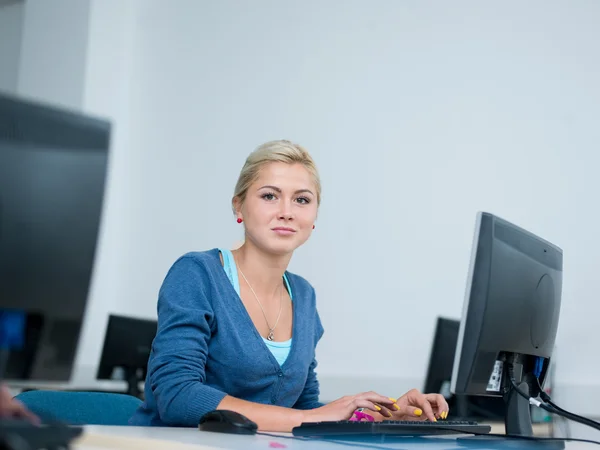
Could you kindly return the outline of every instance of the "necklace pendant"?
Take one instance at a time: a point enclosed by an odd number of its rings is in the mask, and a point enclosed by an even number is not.
[[[272,341],[273,341],[274,338],[273,331],[270,331],[267,337],[267,340]]]

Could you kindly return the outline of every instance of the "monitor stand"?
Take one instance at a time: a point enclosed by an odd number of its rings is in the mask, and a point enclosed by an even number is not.
[[[511,386],[504,395],[504,399],[506,403],[505,424],[506,434],[524,436],[533,436],[533,432],[529,401],[521,395]],[[524,393],[529,395],[529,385],[524,381],[517,384],[518,388]]]
[[[139,388],[139,383],[143,381],[138,374],[138,370],[134,368],[127,368],[125,371],[127,386],[127,394],[139,398],[141,398],[142,391]]]

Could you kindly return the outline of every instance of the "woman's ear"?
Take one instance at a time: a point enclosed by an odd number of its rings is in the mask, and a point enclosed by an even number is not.
[[[238,198],[240,197],[234,197],[232,201],[232,205],[234,210],[234,213],[238,223],[241,223],[243,220],[242,205],[242,201]]]
[[[240,217],[241,213],[241,209],[242,203],[239,198],[240,197],[234,197],[232,200],[232,207],[237,217]]]

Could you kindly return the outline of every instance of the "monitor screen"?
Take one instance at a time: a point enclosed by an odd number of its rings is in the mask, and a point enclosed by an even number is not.
[[[10,348],[3,376],[7,379],[50,380],[69,380],[76,351],[92,275],[103,203],[108,156],[110,128],[107,122],[43,105],[0,95],[0,309],[6,311],[21,311],[25,316],[23,346]]]

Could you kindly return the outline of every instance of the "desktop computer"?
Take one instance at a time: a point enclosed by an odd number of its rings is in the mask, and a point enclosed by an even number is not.
[[[97,246],[97,238],[101,220],[107,170],[110,135],[110,122],[71,111],[0,93],[0,380],[68,381],[71,376],[86,306]],[[40,436],[40,431],[0,420],[0,447],[12,436]],[[44,428],[45,437],[51,438],[52,428]]]
[[[472,253],[451,381],[451,391],[457,395],[500,397],[505,401],[505,426],[507,434],[533,436],[529,403],[526,396],[536,396],[546,379],[555,342],[560,312],[562,288],[563,253],[560,248],[521,228],[489,213],[478,213]]]
[[[482,212],[477,214],[475,231],[462,315],[453,359],[450,392],[458,396],[489,397],[501,398],[504,402],[503,413],[507,434],[529,437],[533,435],[528,396],[535,396],[546,379],[556,336],[561,302],[563,253],[560,248],[525,230],[492,214]],[[455,433],[485,434],[489,429],[470,421],[408,422],[362,422],[343,421],[333,422],[306,423],[293,429],[294,436],[336,437],[379,434],[384,435],[413,435]]]
[[[119,379],[124,380],[128,383],[127,394],[141,398],[142,392],[139,387],[139,383],[145,380],[147,371],[147,364],[149,359],[153,341],[157,330],[157,321],[114,315],[110,314],[96,379],[103,380],[110,380]]]

